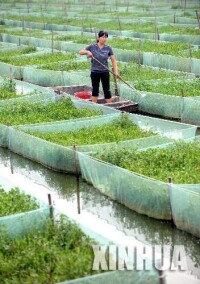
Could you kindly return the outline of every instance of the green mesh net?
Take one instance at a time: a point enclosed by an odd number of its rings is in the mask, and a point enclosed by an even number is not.
[[[118,113],[106,115],[101,117],[95,117],[83,119],[78,119],[67,121],[55,122],[21,126],[16,128],[10,127],[8,136],[9,138],[8,146],[12,151],[22,155],[40,163],[50,168],[61,171],[76,173],[76,163],[75,161],[73,147],[65,147],[33,136],[23,132],[29,130],[43,132],[55,132],[77,130],[84,127],[97,126],[112,122],[116,118],[120,116],[120,112],[116,112]],[[153,118],[146,117],[138,115],[130,114],[130,118],[140,129],[157,133],[164,137],[154,136],[155,138],[150,139],[145,142],[145,137],[141,143],[147,146],[150,145],[160,145],[171,142],[171,139],[192,138],[196,132],[196,127],[184,124],[180,124],[175,122],[170,122]],[[80,100],[76,100],[76,103],[81,107],[90,106],[93,110],[93,107],[99,108],[99,104],[89,104],[86,102]],[[79,145],[81,150],[90,151],[102,146],[99,143],[99,146],[83,146]],[[131,144],[136,145],[139,143],[132,141],[133,142],[127,141],[121,143],[129,145]],[[109,108],[107,109],[111,110],[113,109]]]
[[[114,283],[119,284],[128,283],[126,284],[139,283],[154,284],[159,283],[158,275],[154,272],[144,271],[139,271],[133,270],[135,271],[120,271],[108,272],[92,276],[64,282],[58,284],[73,284],[71,283],[78,284],[90,284],[97,283],[95,284]]]
[[[155,54],[151,52],[144,52],[143,55],[143,64],[146,65],[151,66],[168,69],[171,70],[176,70],[186,72],[192,72],[191,69],[191,60],[190,58],[178,57],[169,55],[161,54]]]
[[[0,108],[1,108],[14,103],[27,102],[33,103],[41,101],[42,102],[50,102],[55,101],[55,95],[53,91],[49,90],[45,90],[45,89],[38,86],[34,85],[28,83],[15,80],[14,81],[16,84],[16,92],[22,95],[17,98],[1,100],[0,103]],[[8,133],[9,125],[6,125],[0,124],[0,145],[4,147],[7,147],[8,143]],[[0,78],[0,81],[2,81],[2,78]]]
[[[42,164],[49,168],[65,172],[75,172],[74,155],[72,150],[62,146],[48,142],[38,138],[29,135],[12,128],[9,132],[9,147],[12,151],[22,155],[25,157],[29,158]],[[37,147],[33,146],[37,144]],[[27,141],[28,143],[24,142]],[[23,148],[22,146],[23,143]]]
[[[171,211],[169,201],[169,189],[167,184],[138,174],[101,161],[92,157],[86,153],[78,153],[80,169],[84,179],[95,186],[97,188],[104,194],[134,210],[139,213],[147,215],[154,218],[163,219],[171,219]],[[138,149],[144,149],[152,146],[159,147],[164,147],[172,141],[162,141],[159,146],[159,139],[157,145],[151,144],[152,140],[151,137],[143,139],[142,143],[138,143],[139,141],[134,141],[128,144],[122,144],[122,143],[115,145],[118,152],[123,145],[127,147],[135,147]],[[167,121],[162,121],[163,125],[162,126],[168,134],[171,130],[171,136],[180,140],[180,129],[176,132],[173,133],[172,128],[170,130],[169,124],[167,127]],[[197,127],[194,132],[189,132],[184,136],[183,134],[182,138],[189,139],[187,138],[194,139]],[[143,127],[152,129],[149,124],[145,124],[143,120]],[[98,151],[100,148],[95,147],[92,151]],[[146,118],[146,122],[150,123],[147,117]],[[149,145],[147,146],[147,141],[148,138]],[[175,123],[179,125],[179,123]],[[88,151],[89,153],[89,146]]]
[[[5,50],[5,52],[10,51],[17,50],[18,48],[19,47],[14,44],[10,43],[8,43],[0,42],[0,52],[4,52]]]
[[[200,59],[196,59],[192,58],[191,61],[191,72],[197,75],[200,75]]]
[[[50,214],[50,210],[49,206],[44,203],[44,202],[37,200],[37,204],[39,205],[39,208],[37,209],[21,213],[9,215],[2,217],[0,217],[0,230],[2,230],[6,231],[8,236],[11,237],[21,237],[28,233],[30,233],[32,230],[39,229],[43,228],[45,221],[49,218]],[[0,184],[4,190],[4,191],[8,192],[12,188],[16,188],[14,184],[8,179],[1,176],[0,179]],[[21,190],[22,193],[25,190]]]
[[[143,59],[142,53],[140,53],[137,51],[132,50],[134,51],[125,50],[127,51],[125,53],[124,50],[115,48],[113,48],[113,50],[117,59],[121,61],[127,62],[131,61],[135,62],[139,62],[140,59],[140,64],[144,64],[142,62],[142,57]]]
[[[200,38],[198,36],[192,35],[185,35],[175,34],[177,35],[169,34],[161,34],[160,36],[160,40],[167,41],[178,41],[190,43],[195,45],[199,45],[200,43]]]
[[[83,178],[90,183],[104,194],[119,202],[124,205],[133,210],[139,213],[155,218],[160,219],[171,220],[171,213],[169,200],[168,187],[166,184],[155,180],[149,179],[147,177],[141,176],[123,169],[90,157],[82,153],[78,153],[78,157],[81,171]]]
[[[23,92],[23,94],[21,97],[17,98],[2,100],[0,102],[0,108],[5,107],[8,105],[15,103],[26,102],[31,102],[33,103],[41,101],[42,102],[50,102],[55,101],[55,94],[50,90],[46,90],[38,86],[34,85],[24,82],[17,81],[15,80],[16,85],[16,89],[17,89],[19,93]],[[0,124],[0,145],[4,147],[7,147],[8,143],[8,125],[6,125]],[[33,92],[33,94],[29,93]]]
[[[150,113],[166,117],[176,118],[180,118],[181,114],[181,109],[182,99],[181,97],[171,96],[162,94],[146,92],[142,95],[141,96],[139,103],[139,109],[144,112]]]
[[[198,237],[200,237],[200,220],[199,216],[200,200],[200,185],[198,184],[193,185],[189,184],[188,185],[182,184],[181,185],[171,184],[170,187],[170,200],[172,209],[173,219],[174,222],[177,227],[178,228],[182,230],[186,231]],[[178,199],[178,204],[177,202]]]
[[[8,236],[14,237],[17,236],[23,236],[26,234],[31,232],[32,230],[39,229],[43,228],[44,223],[49,217],[49,209],[47,205],[45,209],[45,207],[40,209],[35,210],[24,213],[17,214],[3,217],[0,217],[0,223],[1,229],[6,230],[4,231],[8,232]]]
[[[41,202],[41,208],[36,210],[31,211],[19,214],[11,215],[4,217],[0,217],[0,224],[1,230],[6,232],[6,237],[18,239],[28,234],[31,235],[38,231],[45,229],[46,223],[50,216],[50,207],[46,205]],[[61,283],[94,283],[94,281],[97,283],[109,283],[114,281],[117,283],[124,283],[124,279],[126,278],[126,283],[133,283],[133,281],[144,283],[158,283],[158,272],[154,269],[149,270],[145,271],[135,269],[135,259],[133,259],[132,269],[128,271],[129,270],[119,271],[121,270],[112,271],[113,269],[107,272],[85,277],[72,280],[67,280]],[[12,187],[12,183],[7,180],[3,178],[0,178],[0,182],[7,187],[6,191],[7,190]],[[94,232],[89,232],[90,236],[94,237]],[[56,212],[57,218],[59,214],[58,210],[53,210]],[[137,260],[141,257],[138,253],[137,255]],[[105,239],[104,242],[108,243],[108,239]],[[30,274],[29,280],[32,279]],[[15,267],[13,271],[15,271]]]
[[[129,208],[139,213],[155,218],[169,220],[171,219],[171,211],[173,216],[174,222],[178,224],[177,227],[187,231],[199,237],[199,220],[197,211],[199,207],[199,185],[173,185],[153,179],[119,167],[95,158],[87,153],[79,152],[78,155],[80,170],[84,179],[98,189],[102,193],[123,204]],[[134,145],[125,145],[130,149],[133,147],[139,150],[146,150],[145,144],[136,144]],[[122,145],[115,145],[114,151],[120,151]],[[154,147],[164,147],[173,143],[169,142],[161,145],[161,144]],[[106,149],[112,156],[112,152]],[[101,149],[93,149],[97,151]],[[181,201],[177,204],[177,200]],[[191,210],[191,214],[187,213]],[[118,159],[116,155],[116,160]]]
[[[8,127],[4,125],[0,125],[0,146],[2,146],[6,147],[8,144]]]
[[[199,113],[200,105],[200,98],[198,97],[194,98],[184,98],[184,103],[181,115],[181,121],[188,123],[200,125],[200,111]]]
[[[77,149],[78,152],[87,152],[87,153],[91,152],[95,152],[101,149],[102,148],[105,150],[112,150],[115,148],[119,149],[129,148],[131,147],[139,149],[139,148],[144,149],[142,148],[156,147],[160,146],[161,147],[164,145],[173,143],[175,141],[174,140],[169,138],[158,135],[154,135],[156,136],[152,136],[138,139],[130,140],[125,140],[117,142],[109,143],[104,143],[92,145],[83,145],[79,146],[79,144],[76,149]]]
[[[4,105],[11,104],[17,102],[32,102],[45,101],[45,100],[50,102],[51,101],[55,101],[55,94],[52,90],[48,89],[22,81],[20,81],[12,79],[15,85],[16,94],[20,95],[19,96],[18,98],[15,98],[0,100],[0,108],[6,106]],[[2,77],[0,77],[0,84],[3,82],[4,78]]]
[[[188,123],[200,125],[199,101],[198,97],[189,97],[175,96],[157,93],[145,92],[134,90],[124,84],[119,85],[120,94],[122,97],[127,99],[138,103],[138,107],[140,111],[151,114],[158,115],[162,117],[179,119],[183,122]]]
[[[33,91],[33,94],[28,95],[24,95],[18,98],[3,100],[1,100],[0,105],[0,107],[4,107],[11,104],[18,103],[22,103],[26,102],[31,103],[39,103],[39,102],[47,104],[51,102],[55,102],[61,98],[63,96],[59,96],[55,97],[55,93],[50,89],[45,89],[39,86],[23,82],[17,81],[16,80],[16,85],[20,92],[21,91],[23,90],[24,94],[28,93]],[[84,109],[100,111],[105,115],[117,113],[121,112],[117,110],[116,109],[105,106],[104,105],[96,104],[82,100],[76,99],[69,95],[73,103],[74,106],[78,109]],[[9,125],[6,125],[0,124],[0,145],[4,147],[8,147],[8,139],[9,141],[8,133]]]
[[[54,86],[75,85],[81,85],[85,84],[90,85],[89,70],[85,73],[80,74],[77,72],[56,71],[50,70],[46,70],[38,69],[31,67],[24,67],[23,70],[23,76],[24,80],[42,86]]]
[[[2,62],[0,62],[0,74],[1,76],[5,76],[13,78],[18,79],[20,80],[23,76],[23,68],[19,66],[14,66],[14,65]]]

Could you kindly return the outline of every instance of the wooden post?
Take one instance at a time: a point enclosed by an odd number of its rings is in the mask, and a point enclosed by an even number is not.
[[[185,13],[186,7],[187,1],[188,0],[185,0],[184,7],[184,15]]]
[[[126,12],[130,11],[129,10],[129,0],[127,3]]]
[[[154,28],[155,34],[155,42],[157,39],[157,19],[155,14]]]
[[[158,38],[159,41],[158,27],[157,17],[156,10],[156,4],[154,1],[154,5],[155,17],[154,25],[155,35],[155,40],[156,42]],[[152,4],[153,6],[153,1],[151,2]]]
[[[20,80],[23,81],[23,71],[21,65],[20,68]],[[22,91],[23,89],[23,84],[22,86]],[[23,90],[22,93],[23,95]]]
[[[79,175],[78,166],[77,158],[76,145],[73,146],[74,154],[74,165],[77,181],[79,179]]]
[[[48,195],[49,210],[50,215],[50,219],[54,222],[53,210],[53,206],[50,192]]]
[[[78,214],[82,213],[81,212],[80,206],[81,208],[80,203],[80,183],[78,178],[77,181],[77,206]]]
[[[190,44],[189,49],[190,58],[192,58],[192,49]]]
[[[182,87],[181,92],[181,97],[184,97],[184,89]]]
[[[96,28],[95,31],[95,37],[96,43],[98,38],[97,32]]]
[[[31,27],[29,22],[29,36],[31,39]]]
[[[159,271],[158,269],[159,280],[159,284],[166,284],[166,276],[164,270],[160,269]],[[161,268],[163,267],[161,266],[160,266]]]
[[[25,29],[25,25],[24,14],[22,17],[22,29],[24,32]]]
[[[52,53],[54,52],[54,39],[53,28],[51,31],[51,41]]]
[[[196,14],[198,25],[199,30],[200,28],[200,20],[197,9],[196,12],[195,10]]]
[[[82,23],[81,36],[83,36],[84,28],[84,18],[82,16]]]
[[[171,213],[172,219],[172,224],[175,225],[173,215],[171,203],[171,196],[170,191],[171,189],[172,179],[170,176],[168,179],[169,194],[169,200]]]
[[[12,76],[13,78],[12,73],[12,67],[10,65],[9,72],[9,76],[10,80],[12,80]]]
[[[13,161],[12,157],[12,153],[10,149],[9,151],[10,161],[10,169],[12,174],[14,174]]]
[[[10,167],[11,173],[14,174],[13,166],[12,153],[10,149],[10,146],[8,150],[9,150]],[[6,124],[8,128],[10,125],[10,123],[8,122]]]
[[[116,76],[113,74],[114,81],[115,89],[115,96],[119,97],[119,92],[117,82]],[[113,71],[114,73],[114,68]]]
[[[26,0],[27,8],[28,15],[30,11],[29,10],[30,7],[28,6],[30,5],[27,0]]]
[[[138,44],[139,49],[138,47],[139,50],[138,51],[138,65],[141,66],[141,39],[139,39]]]
[[[160,37],[158,27],[157,28],[157,39],[160,40]]]
[[[120,33],[121,36],[122,34],[122,30],[121,23],[118,15],[118,21]]]

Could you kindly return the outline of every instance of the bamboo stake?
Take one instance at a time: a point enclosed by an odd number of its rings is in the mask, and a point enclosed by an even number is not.
[[[24,32],[25,29],[25,25],[24,14],[22,17],[22,29]]]
[[[118,21],[120,33],[121,36],[122,34],[122,30],[121,23],[118,15]]]
[[[181,97],[184,97],[184,89],[182,87],[181,92]]]
[[[84,20],[82,16],[82,25],[81,36],[83,36],[84,26],[84,22],[83,24]]]
[[[129,0],[127,3],[126,11],[128,14],[129,8]]]
[[[141,66],[141,41],[139,38],[138,47],[139,45],[138,58],[138,65]]]
[[[157,39],[160,40],[160,37],[158,27],[157,28]]]
[[[79,178],[79,174],[78,167],[77,156],[76,145],[73,146],[74,154],[74,165],[77,181]]]
[[[97,42],[98,37],[96,29],[95,30],[95,39]]]
[[[48,195],[48,199],[49,207],[50,218],[54,224],[54,217],[53,210],[53,206],[50,192]]]
[[[156,4],[154,3],[155,18],[154,23],[155,38],[155,42],[158,38],[158,33],[157,35],[158,31],[157,19],[156,10]],[[153,1],[151,2],[152,4],[153,6]]]
[[[78,214],[82,213],[81,212],[80,197],[80,183],[78,178],[77,180],[77,206]]]
[[[120,76],[118,76],[119,79],[133,90],[143,96],[143,94],[128,83]],[[106,69],[115,76],[117,76],[112,72],[114,71],[111,71],[108,67],[103,64],[97,59],[94,57],[92,58],[95,60]]]
[[[172,219],[172,224],[175,225],[174,220],[172,209],[171,202],[171,192],[170,194],[171,189],[172,179],[170,176],[168,179],[169,194],[169,200],[171,213]]]
[[[8,149],[9,153],[10,165],[11,174],[14,174],[13,165],[12,153],[10,149],[11,148]],[[7,127],[10,127],[10,123],[8,122],[6,123]]]
[[[159,265],[160,269],[158,269],[159,280],[159,284],[166,284],[166,275],[162,267],[162,264],[160,263],[158,263],[158,267]]]
[[[118,88],[116,76],[114,75],[113,75],[115,88],[115,96],[119,97],[120,96]],[[114,72],[112,73],[114,74]],[[113,70],[113,69],[112,68],[112,70]]]
[[[26,0],[27,8],[28,15],[30,11],[29,10],[30,6],[30,2],[29,4],[27,0]]]
[[[31,38],[31,31],[30,22],[29,25],[29,38]]]
[[[12,73],[12,67],[10,65],[9,72],[9,76],[10,80],[12,80],[12,76],[13,78]]]
[[[196,9],[195,13],[196,11],[196,15],[198,24],[198,28],[200,29],[200,18],[198,14],[198,11]]]
[[[185,0],[184,7],[184,14],[186,9],[187,0]]]
[[[51,31],[51,41],[52,53],[54,52],[54,37],[53,28]]]
[[[191,44],[189,48],[190,58],[192,58],[192,51]]]

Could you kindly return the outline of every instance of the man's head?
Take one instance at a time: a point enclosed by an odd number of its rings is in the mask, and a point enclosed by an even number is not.
[[[102,31],[99,31],[98,35],[99,39],[100,37],[104,37],[108,38],[108,33],[106,31],[100,30]]]

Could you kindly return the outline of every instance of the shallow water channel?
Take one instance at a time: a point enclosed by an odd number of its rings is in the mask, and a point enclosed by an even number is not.
[[[47,194],[51,193],[52,198],[55,205],[60,210],[79,223],[90,232],[94,231],[99,240],[103,241],[104,237],[109,240],[122,245],[127,246],[131,244],[143,243],[146,245],[169,245],[172,247],[175,245],[183,245],[187,255],[187,261],[188,271],[179,273],[180,277],[175,280],[175,273],[170,281],[166,283],[200,283],[200,240],[185,232],[176,229],[171,222],[166,222],[157,220],[138,214],[133,211],[103,195],[97,189],[80,179],[78,183],[75,176],[61,173],[50,170],[37,163],[31,161],[13,153],[6,149],[0,148],[0,181],[10,180],[11,182],[28,189],[26,191],[43,200],[47,199]],[[191,280],[186,280],[188,276]],[[184,278],[181,277],[184,272]],[[6,186],[6,184],[1,185]]]

